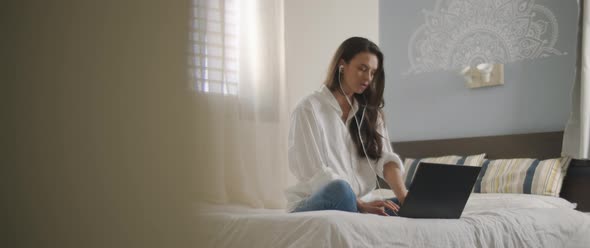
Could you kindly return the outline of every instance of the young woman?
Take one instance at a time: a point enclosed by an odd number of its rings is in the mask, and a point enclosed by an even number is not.
[[[389,140],[382,109],[384,105],[383,95],[384,85],[383,55],[377,45],[367,39],[353,36],[342,43],[332,59],[324,85],[317,91],[302,99],[296,107],[292,115],[289,137],[289,167],[298,180],[297,184],[287,189],[288,211],[293,212],[324,210],[337,210],[385,215],[395,215],[407,194],[402,178],[403,164],[398,155],[393,152]],[[376,188],[376,174],[385,180],[398,198],[365,202],[358,199]]]

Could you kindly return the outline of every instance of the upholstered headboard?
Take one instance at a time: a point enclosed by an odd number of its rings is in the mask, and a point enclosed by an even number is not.
[[[464,138],[452,139],[433,140],[398,142],[392,142],[393,150],[403,158],[411,157],[416,158],[450,155],[468,155],[486,153],[488,159],[515,158],[531,158],[544,159],[560,157],[561,155],[563,132],[545,132],[539,133]],[[567,173],[560,196],[570,201],[578,203],[578,209],[582,211],[590,211],[590,165],[588,161],[573,160]],[[381,181],[381,185],[387,187],[387,184]]]
[[[544,133],[537,133],[495,136],[477,137],[451,139],[435,140],[400,142],[393,142],[392,144],[394,151],[404,158],[408,157],[416,158],[449,155],[453,154],[460,155],[468,155],[473,154],[486,153],[488,159],[511,158],[534,158],[543,159],[559,157],[561,152],[563,135],[563,132],[546,132]]]

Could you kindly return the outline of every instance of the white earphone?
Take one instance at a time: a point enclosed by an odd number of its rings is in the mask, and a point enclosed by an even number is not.
[[[364,143],[362,139],[361,130],[362,123],[363,123],[366,110],[367,106],[365,104],[361,117],[361,121],[359,122],[355,112],[354,117],[354,118],[357,125],[358,136],[361,143],[362,148],[370,168],[372,169],[377,178],[377,174],[371,163],[369,158],[368,157]],[[343,89],[341,81],[341,75],[344,68],[344,67],[345,66],[341,65],[339,67],[338,82],[342,93],[346,99],[352,110],[353,106],[351,102]],[[381,190],[381,188],[377,179],[376,184],[377,188]],[[381,201],[384,201],[384,198],[382,192],[381,193],[380,191]]]

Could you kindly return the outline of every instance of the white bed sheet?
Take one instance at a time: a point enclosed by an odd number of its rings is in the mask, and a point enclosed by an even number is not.
[[[205,247],[520,247],[590,247],[590,216],[572,209],[576,206],[563,199],[555,197],[518,194],[472,194],[460,219],[453,220],[437,219],[412,219],[400,217],[391,217],[336,211],[320,211],[297,213],[287,213],[283,210],[255,209],[237,206],[228,206],[200,205],[199,210],[199,219],[202,229],[200,233],[206,242]]]

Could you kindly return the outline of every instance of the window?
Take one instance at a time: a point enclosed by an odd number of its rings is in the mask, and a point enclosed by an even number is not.
[[[238,0],[193,0],[191,27],[190,47],[191,53],[189,57],[190,75],[194,89],[198,92],[227,95],[237,95],[238,91],[239,75],[239,52],[238,48],[239,44],[238,7]]]

